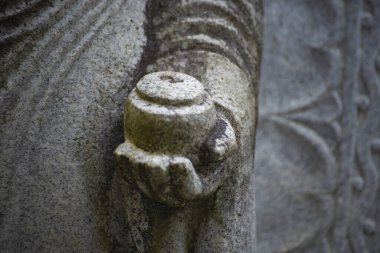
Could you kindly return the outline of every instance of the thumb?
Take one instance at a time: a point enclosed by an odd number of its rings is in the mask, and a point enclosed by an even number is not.
[[[202,184],[201,180],[197,174],[190,160],[186,158],[182,157],[175,157],[170,163],[169,169],[172,183],[172,187],[175,187],[175,191],[182,197],[187,200],[193,200],[201,196],[202,190]]]

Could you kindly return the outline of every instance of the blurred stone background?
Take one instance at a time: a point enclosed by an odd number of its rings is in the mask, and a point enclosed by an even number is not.
[[[264,0],[264,42],[260,92],[259,125],[256,147],[256,180],[258,247],[259,253],[291,252],[326,253],[371,253],[380,252],[380,203],[379,188],[380,156],[380,0]]]

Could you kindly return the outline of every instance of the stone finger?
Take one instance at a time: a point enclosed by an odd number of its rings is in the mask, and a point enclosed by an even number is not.
[[[178,194],[183,198],[187,200],[193,200],[201,196],[202,190],[202,184],[201,180],[197,174],[190,160],[183,158],[176,158],[171,162],[170,167],[171,182],[176,188]]]

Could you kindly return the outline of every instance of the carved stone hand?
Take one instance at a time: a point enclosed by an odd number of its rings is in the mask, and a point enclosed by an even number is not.
[[[200,82],[191,76],[175,72],[154,72],[143,77],[129,96],[126,103],[124,123],[125,131],[125,142],[118,147],[115,152],[118,161],[124,172],[125,176],[136,184],[138,188],[153,200],[164,203],[170,206],[181,206],[190,201],[198,200],[206,197],[213,193],[219,186],[225,165],[222,161],[238,148],[235,133],[230,123],[221,113],[216,111],[213,101]]]

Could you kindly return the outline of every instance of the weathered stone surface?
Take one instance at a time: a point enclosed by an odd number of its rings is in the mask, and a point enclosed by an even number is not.
[[[261,31],[260,20],[262,12],[259,1],[246,2],[224,1],[186,1],[182,2],[160,1],[157,6],[152,6],[152,26],[147,40],[153,43],[147,46],[151,57],[148,61],[147,72],[172,71],[188,74],[199,80],[203,85],[205,90],[211,97],[217,113],[216,129],[212,130],[211,137],[212,141],[207,141],[198,153],[203,157],[198,162],[196,156],[191,157],[192,152],[185,151],[194,168],[184,165],[185,171],[173,176],[174,180],[189,172],[195,170],[191,175],[199,177],[200,192],[192,193],[184,197],[184,191],[180,189],[181,183],[171,188],[178,191],[182,202],[180,208],[173,208],[173,200],[158,192],[149,192],[141,182],[149,180],[133,176],[133,167],[140,164],[136,159],[135,148],[128,143],[122,144],[116,152],[120,162],[125,164],[118,167],[121,179],[124,175],[125,180],[119,180],[119,191],[125,192],[125,203],[134,203],[134,205],[125,205],[127,220],[132,226],[131,235],[134,241],[133,245],[140,251],[167,252],[255,252],[255,228],[253,178],[253,158],[254,136],[256,125],[256,100],[261,46]],[[228,142],[232,131],[236,132],[237,151],[224,159],[223,142]],[[126,134],[127,141],[133,131],[126,123]],[[147,175],[146,179],[156,179],[162,176]],[[149,157],[151,154],[139,152],[139,157]],[[163,182],[164,186],[170,188],[172,182]],[[167,95],[164,103],[173,103]],[[170,114],[177,109],[172,108],[164,114]],[[176,126],[177,120],[173,119],[169,122]],[[199,127],[195,140],[202,131]],[[161,165],[171,160],[160,160]],[[159,166],[148,164],[151,169]],[[225,137],[219,134],[225,130]],[[132,91],[131,101],[135,99]],[[140,149],[149,149],[149,145]]]
[[[134,90],[130,93],[126,102],[124,114],[125,142],[116,149],[115,154],[123,174],[134,179],[131,183],[136,183],[139,189],[153,200],[175,207],[181,207],[192,201],[208,198],[219,186],[212,187],[213,191],[206,191],[210,186],[207,181],[221,181],[214,177],[208,180],[206,171],[212,172],[215,168],[224,165],[218,163],[225,159],[238,148],[235,131],[228,120],[222,115],[218,116],[211,96],[204,89],[201,83],[191,76],[176,72],[163,71],[148,74],[141,79]],[[143,92],[144,96],[138,95]]]
[[[240,126],[237,141],[245,140],[251,150],[253,125],[240,119],[254,117],[255,103],[249,109],[240,101],[254,101],[255,87],[244,86],[251,80],[257,80],[259,47],[251,41],[260,40],[260,9],[243,1],[185,1],[181,5],[170,1],[159,3],[145,12],[146,1],[103,0],[91,1],[31,1],[16,0],[0,2],[0,125],[0,169],[0,252],[142,252],[147,250],[149,219],[145,208],[154,208],[160,230],[155,233],[162,245],[176,251],[179,246],[187,244],[186,232],[189,227],[195,230],[201,225],[195,251],[250,252],[254,238],[254,203],[242,204],[252,190],[233,192],[237,184],[250,188],[252,178],[245,177],[252,167],[243,167],[244,175],[226,178],[225,187],[217,193],[215,204],[187,209],[165,219],[167,211],[161,204],[140,205],[148,201],[126,182],[115,168],[112,152],[123,141],[122,118],[123,101],[149,62],[157,61],[147,68],[147,72],[169,70],[188,73],[201,81],[219,108],[224,107],[233,126]],[[380,9],[378,0],[265,0],[265,29],[257,152],[256,156],[258,207],[258,252],[357,253],[380,252],[379,131]],[[146,46],[146,33],[159,44]],[[234,204],[220,201],[224,196],[234,196]],[[246,153],[241,159],[252,162],[252,154]],[[209,220],[199,219],[211,213]]]
[[[140,60],[146,43],[145,26],[145,1],[104,0],[86,1],[15,1],[0,2],[0,116],[0,169],[0,252],[113,252],[117,244],[109,235],[109,230],[116,231],[110,223],[111,217],[109,207],[108,194],[115,169],[113,162],[113,150],[123,139],[122,112],[124,98],[138,73]]]
[[[132,91],[129,95],[125,105],[124,130],[125,139],[135,143],[138,147],[147,151],[172,154],[179,154],[188,156],[194,161],[199,161],[198,151],[206,140],[217,120],[216,110],[211,97],[204,89],[200,82],[190,76],[180,73],[164,71],[160,72],[151,73],[145,76],[138,83],[136,89]],[[169,75],[175,78],[182,78],[174,83],[160,79]],[[147,87],[146,82],[152,82],[149,86],[149,91],[144,90]],[[173,88],[172,85],[180,87]]]
[[[4,1],[0,5],[1,140],[0,215],[0,251],[21,252],[255,252],[255,228],[253,178],[254,133],[256,128],[257,107],[256,103],[261,47],[261,1],[210,1],[206,0],[178,1],[127,1],[121,0],[73,1],[27,1]],[[189,169],[191,163],[202,178],[202,200],[187,200],[184,208],[174,208],[148,197],[128,179],[123,170],[116,169],[112,153],[119,144],[123,143],[122,112],[124,99],[143,74],[156,71],[174,71],[188,74],[199,80],[214,105],[216,121],[209,137],[204,143],[205,152],[201,153],[200,158],[179,159],[179,169]],[[173,103],[177,106],[198,100],[196,86],[194,96],[174,99],[169,95],[158,99],[159,104]],[[136,92],[156,103],[158,95],[142,86]],[[237,151],[230,154],[227,148],[235,136]],[[137,151],[128,146],[130,153]]]
[[[258,233],[258,252],[267,253],[277,252],[360,253],[380,252],[380,200],[379,183],[380,161],[378,145],[380,134],[379,50],[380,42],[380,2],[363,0],[344,1],[340,0],[315,0],[311,1],[293,0],[266,0],[265,6],[262,78],[260,93],[260,111],[255,168],[257,172],[256,178]]]

